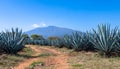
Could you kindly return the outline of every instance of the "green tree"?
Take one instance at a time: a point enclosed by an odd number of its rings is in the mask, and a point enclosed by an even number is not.
[[[22,37],[29,38],[29,35],[27,34],[22,34]]]
[[[40,40],[44,39],[42,35],[32,34],[31,37],[33,40]]]

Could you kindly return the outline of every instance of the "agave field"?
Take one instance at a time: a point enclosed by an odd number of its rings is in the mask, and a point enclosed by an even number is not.
[[[98,25],[98,28],[97,29],[93,29],[93,31],[91,32],[85,32],[81,33],[77,32],[72,34],[73,35],[66,34],[63,38],[51,39],[46,39],[36,40],[32,39],[28,36],[29,37],[24,37],[22,31],[23,30],[15,29],[11,29],[11,31],[6,30],[8,31],[2,32],[0,34],[0,46],[1,52],[3,52],[9,54],[17,54],[17,52],[23,49],[26,43],[27,44],[31,44],[45,46],[53,46],[61,48],[61,47],[65,47],[69,49],[74,49],[76,51],[94,51],[98,52],[102,55],[108,56],[112,56],[116,55],[119,56],[120,52],[120,32],[118,28],[119,27],[116,27],[112,29],[111,30],[110,25],[106,25],[102,24],[103,25]]]
[[[98,25],[97,29],[94,29],[90,32],[81,32],[83,33],[79,32],[74,33],[71,35],[67,34],[62,38],[52,38],[54,37],[47,39],[43,39],[45,38],[39,39],[33,39],[21,32],[23,31],[18,29],[18,28],[4,31],[0,33],[0,53],[3,54],[17,55],[19,51],[22,51],[25,47],[25,45],[31,45],[46,46],[62,48],[67,48],[69,50],[74,50],[74,52],[84,52],[82,51],[86,52],[93,51],[91,52],[99,53],[99,55],[107,57],[119,57],[120,55],[120,30],[116,27],[111,29],[110,25],[102,24],[100,25]],[[77,66],[75,65],[74,65],[72,66]]]
[[[120,54],[120,32],[118,28],[119,27],[116,27],[112,29],[111,29],[110,25],[102,24],[103,25],[98,25],[98,28],[97,29],[93,29],[92,32],[85,32],[81,33],[77,32],[72,34],[73,35],[66,34],[63,38],[50,40],[48,39],[38,40],[34,40],[28,39],[27,44],[43,45],[43,46],[47,45],[49,46],[53,46],[61,48],[61,47],[65,47],[69,49],[74,49],[74,51],[93,51],[98,52],[102,55],[110,57],[111,56],[119,56]]]

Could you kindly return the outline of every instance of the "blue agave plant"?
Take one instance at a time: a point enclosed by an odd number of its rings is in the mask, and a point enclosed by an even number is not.
[[[90,40],[89,35],[90,34],[84,33],[79,33],[75,32],[77,33],[73,33],[72,38],[72,45],[74,50],[79,51],[83,50],[87,50],[89,46],[88,47],[89,43],[89,38]]]
[[[114,53],[116,46],[118,46],[117,43],[118,45],[118,40],[117,42],[118,38],[117,40],[118,34],[118,27],[116,27],[113,29],[110,28],[110,25],[102,24],[103,25],[98,25],[98,30],[94,30],[93,28],[94,35],[92,36],[91,37],[91,41],[96,49],[99,51],[101,51],[99,52],[105,55],[110,56],[113,51]]]
[[[69,49],[73,48],[72,47],[72,36],[70,35],[65,35],[63,39],[63,42],[64,46],[68,48]]]
[[[22,30],[19,31],[17,27],[15,30],[12,28],[12,31],[8,31],[2,32],[0,37],[0,41],[2,45],[0,45],[0,46],[6,53],[11,54],[17,54],[17,52],[24,48],[24,43],[25,45],[24,41],[25,39],[26,38],[22,37]]]

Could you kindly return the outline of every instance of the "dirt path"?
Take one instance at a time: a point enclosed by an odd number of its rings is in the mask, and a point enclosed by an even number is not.
[[[54,65],[55,68],[53,69],[68,69],[68,65],[67,61],[68,57],[67,55],[60,52],[56,50],[51,48],[41,47],[40,48],[48,51],[54,53],[52,54],[56,54],[58,56],[53,56],[48,58],[47,60],[46,58],[46,63],[49,65],[50,64]]]
[[[51,48],[47,48],[47,47],[33,46],[33,45],[29,45],[37,53],[32,56],[36,56],[39,55],[41,53],[41,51],[43,49],[49,52],[51,52],[57,56],[52,56],[47,58],[47,59],[45,59],[45,63],[47,63],[47,65],[51,65],[52,64],[54,66],[54,69],[68,69],[68,63],[67,63],[67,58],[69,57],[66,54],[64,54],[54,49]],[[22,63],[19,63],[19,65],[15,67],[14,67],[14,69],[25,69],[26,67],[29,67],[30,64],[32,64],[33,62],[35,62],[41,59],[40,57],[36,57],[36,58],[30,58],[30,59],[26,60],[23,62]],[[39,67],[37,69],[42,69]],[[39,48],[41,48],[39,49]],[[39,47],[39,48],[38,48]],[[41,50],[40,49],[41,49]]]
[[[14,69],[24,69],[34,62],[39,60],[39,57],[35,58],[31,58],[27,60],[23,60],[25,61],[21,63],[20,62],[18,66],[14,67]],[[38,50],[36,46],[28,46],[31,47],[36,53],[32,55],[35,56],[39,55],[41,51],[39,49]]]

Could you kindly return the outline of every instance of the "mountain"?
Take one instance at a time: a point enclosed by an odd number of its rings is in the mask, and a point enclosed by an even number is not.
[[[45,38],[48,38],[50,36],[55,36],[62,37],[66,34],[72,34],[74,32],[78,32],[78,31],[66,28],[64,28],[53,26],[47,26],[49,27],[37,28],[36,28],[32,30],[25,32],[25,33],[29,35],[36,34],[41,35]]]

